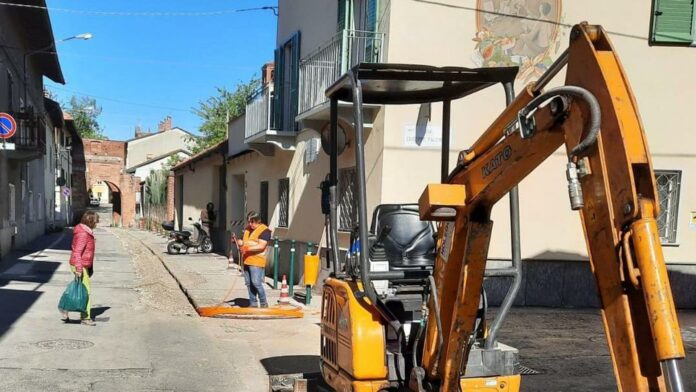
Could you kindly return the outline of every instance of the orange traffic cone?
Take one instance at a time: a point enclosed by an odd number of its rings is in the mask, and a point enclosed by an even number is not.
[[[283,274],[281,288],[280,297],[278,300],[279,305],[280,304],[290,304],[289,291],[287,282],[285,274],[284,276]]]

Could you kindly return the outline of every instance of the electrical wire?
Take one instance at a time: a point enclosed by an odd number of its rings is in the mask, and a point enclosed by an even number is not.
[[[153,17],[189,17],[212,16],[219,16],[242,12],[261,10],[271,10],[277,17],[278,13],[278,6],[266,6],[250,8],[235,9],[208,11],[174,12],[157,12],[149,11],[145,12],[117,11],[85,10],[77,9],[58,8],[26,4],[21,4],[4,2],[0,2],[0,6],[7,6],[32,9],[87,15],[108,16],[130,16]]]
[[[157,109],[176,111],[191,113],[193,111],[190,109],[186,109],[163,106],[128,101],[106,97],[82,92],[63,88],[59,86],[53,85],[47,85],[48,88],[80,95],[112,102],[143,107],[147,107]]]

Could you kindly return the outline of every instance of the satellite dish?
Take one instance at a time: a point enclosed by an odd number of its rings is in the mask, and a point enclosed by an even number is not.
[[[339,122],[337,129],[337,155],[341,155],[345,150],[347,143],[347,138],[346,133],[344,129]],[[328,155],[330,155],[330,123],[327,123],[323,128],[321,132],[321,145],[324,152]]]
[[[66,184],[66,179],[62,177],[60,177],[56,179],[56,182],[57,186],[65,186]]]

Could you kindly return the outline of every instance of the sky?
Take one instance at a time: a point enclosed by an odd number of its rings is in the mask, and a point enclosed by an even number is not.
[[[76,0],[48,0],[47,3],[56,41],[83,33],[94,34],[91,40],[71,40],[57,44],[57,49],[66,84],[62,86],[45,78],[45,86],[56,94],[58,102],[67,103],[71,96],[93,96],[102,110],[98,120],[110,140],[126,140],[133,137],[136,125],[156,131],[158,123],[169,114],[174,125],[196,134],[201,121],[191,110],[200,102],[216,94],[216,86],[234,89],[237,84],[260,76],[261,65],[272,60],[276,31],[276,17],[271,10],[261,10],[202,15],[206,12],[227,11],[277,5],[277,0],[124,0],[102,1]],[[170,13],[187,13],[174,16]]]

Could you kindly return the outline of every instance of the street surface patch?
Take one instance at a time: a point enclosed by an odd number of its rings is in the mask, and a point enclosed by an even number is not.
[[[39,348],[44,349],[61,351],[64,350],[78,350],[87,349],[92,347],[95,345],[92,342],[83,340],[67,339],[56,339],[50,340],[41,341],[33,343],[33,345]]]

